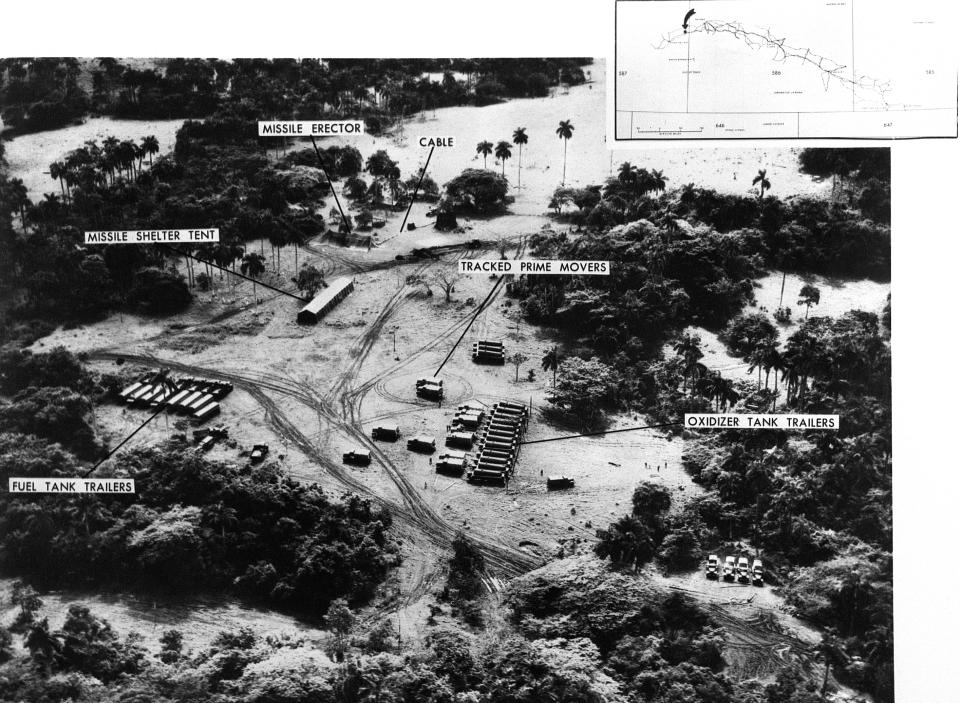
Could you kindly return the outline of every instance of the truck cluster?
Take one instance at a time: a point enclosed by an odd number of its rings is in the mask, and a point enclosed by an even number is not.
[[[233,385],[227,382],[204,380],[190,377],[178,381],[161,374],[148,374],[120,391],[119,398],[127,404],[135,407],[152,408],[165,407],[168,413],[176,413],[190,416],[195,424],[201,424],[220,413],[220,401],[233,390]]]
[[[735,581],[746,584],[763,585],[764,579],[762,561],[758,558],[754,558],[751,566],[749,558],[743,555],[738,556],[727,555],[721,568],[719,555],[711,554],[708,558],[706,568],[706,575],[707,579],[719,580],[722,574],[723,580],[730,582]]]

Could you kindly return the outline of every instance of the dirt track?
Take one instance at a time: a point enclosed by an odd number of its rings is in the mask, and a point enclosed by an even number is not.
[[[348,350],[353,360],[346,371],[338,376],[332,387],[323,396],[311,388],[279,375],[264,373],[253,375],[208,368],[153,356],[121,354],[105,351],[91,352],[90,359],[113,360],[120,358],[146,366],[169,368],[177,372],[230,381],[238,388],[247,392],[264,408],[275,430],[321,466],[333,477],[354,492],[371,498],[390,509],[397,519],[405,522],[438,547],[447,548],[458,530],[433,509],[421,496],[404,474],[376,444],[367,437],[360,422],[360,402],[365,394],[384,378],[408,365],[423,353],[433,349],[460,331],[473,316],[474,312],[462,317],[425,344],[421,349],[354,389],[353,384],[371,349],[390,317],[412,293],[405,285],[389,298],[377,318]],[[370,450],[402,495],[403,502],[399,504],[371,491],[368,485],[343,468],[338,458],[326,455],[287,417],[267,391],[286,397],[309,407],[318,417]],[[472,535],[490,567],[503,576],[514,576],[536,567],[540,562],[526,551],[509,547],[476,535]]]

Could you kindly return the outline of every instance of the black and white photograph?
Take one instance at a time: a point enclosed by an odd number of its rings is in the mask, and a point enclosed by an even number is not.
[[[664,139],[617,143],[611,107],[613,24],[597,29],[610,53],[570,40],[569,55],[479,52],[467,57],[411,58],[364,44],[368,58],[286,57],[252,43],[228,56],[35,56],[0,58],[0,702],[416,703],[888,703],[921,699],[900,678],[909,655],[894,657],[894,473],[894,364],[892,279],[900,275],[893,235],[907,221],[912,249],[934,234],[909,223],[912,209],[935,209],[949,239],[953,212],[917,197],[936,171],[902,173],[900,151],[924,148],[919,142]],[[913,374],[938,376],[944,360],[909,357]],[[905,514],[898,483],[897,546],[922,505]],[[897,584],[896,605],[929,599]],[[915,325],[931,311],[896,310]]]

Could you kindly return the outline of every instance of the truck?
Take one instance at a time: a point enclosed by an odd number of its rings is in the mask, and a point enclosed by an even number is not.
[[[440,454],[437,459],[435,466],[437,472],[454,474],[458,476],[462,474],[466,466],[466,453],[452,450]]]
[[[575,483],[574,479],[566,476],[547,476],[547,490],[557,490],[573,488]]]
[[[388,423],[375,426],[370,433],[374,440],[396,441],[400,438],[400,430],[399,425],[392,423]]]
[[[754,585],[762,586],[764,582],[763,567],[761,560],[758,558],[754,558],[752,566],[752,580]]]
[[[743,583],[750,583],[751,577],[749,562],[746,556],[740,556],[737,562],[737,581]]]
[[[726,581],[734,581],[736,577],[736,564],[734,556],[726,556],[724,561],[723,570],[723,579]]]
[[[354,449],[343,454],[343,460],[345,464],[361,466],[368,466],[371,462],[371,455],[368,450],[358,449]]]
[[[475,435],[471,432],[457,431],[452,431],[447,434],[445,441],[446,446],[456,447],[471,448],[475,439]]]
[[[268,445],[260,444],[253,446],[250,455],[250,460],[251,464],[255,464],[264,460],[269,450]]]
[[[421,379],[416,386],[416,396],[422,398],[429,400],[441,400],[443,397],[443,386],[442,381],[436,382]]]
[[[719,573],[720,565],[718,556],[714,554],[708,556],[706,571],[706,576],[708,579],[715,580],[719,579]]]
[[[421,452],[432,453],[436,450],[436,442],[434,438],[425,434],[421,434],[410,438],[407,442],[407,449],[409,450]]]

